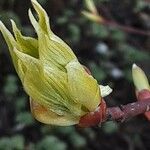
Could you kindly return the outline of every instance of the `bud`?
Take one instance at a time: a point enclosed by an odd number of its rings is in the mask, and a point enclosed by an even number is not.
[[[89,11],[90,12],[86,11],[82,11],[82,14],[88,19],[94,22],[102,23],[104,21],[102,16],[100,16],[94,3],[93,0],[85,0],[85,2],[86,6]]]
[[[98,14],[97,10],[93,1],[94,0],[85,0],[86,8],[87,6],[88,10],[94,14]]]
[[[133,64],[132,71],[132,73],[134,84],[136,88],[136,96],[138,100],[138,101],[150,99],[150,86],[147,78],[143,70],[135,64]],[[145,117],[150,121],[150,111],[148,111],[144,113]],[[148,109],[146,110],[149,110],[149,106]]]
[[[99,23],[103,22],[103,18],[99,15],[92,14],[91,12],[83,11],[82,10],[82,14],[88,19],[94,22],[99,22]]]
[[[145,89],[150,90],[150,86],[147,78],[143,70],[135,64],[133,64],[132,71],[133,81],[137,91],[140,91]]]
[[[62,40],[51,31],[49,23],[49,19],[45,11],[36,0],[31,0],[33,6],[38,15],[38,19],[37,21],[29,8],[29,17],[32,24],[37,34],[38,38],[27,37],[23,36],[13,20],[11,20],[14,36],[7,29],[1,21],[0,24],[0,29],[7,43],[11,57],[17,73],[27,94],[29,95],[30,99],[30,103],[31,111],[35,118],[41,122],[48,124],[58,125],[63,126],[78,124],[81,117],[86,114],[90,112],[95,110],[101,102],[101,95],[100,88],[97,82],[91,75],[86,72],[84,68],[79,62],[70,47]],[[108,89],[103,90],[103,95],[108,95]]]

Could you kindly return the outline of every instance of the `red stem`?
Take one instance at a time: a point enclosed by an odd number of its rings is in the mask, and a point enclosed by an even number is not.
[[[107,20],[103,20],[103,21],[99,23],[102,24],[109,26],[115,27],[120,29],[126,32],[137,34],[143,35],[150,36],[150,32],[142,30],[128,26],[126,26],[118,24],[115,22]]]
[[[133,103],[130,103],[126,105],[121,105],[120,107],[116,106],[118,107],[113,107],[107,108],[106,113],[106,118],[104,119],[109,120],[113,120],[122,122],[128,119],[138,115],[141,114],[142,114],[150,110],[150,98],[146,99],[142,101],[138,101]]]

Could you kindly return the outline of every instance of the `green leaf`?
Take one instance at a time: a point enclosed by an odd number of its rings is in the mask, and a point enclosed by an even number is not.
[[[8,46],[9,47],[9,51],[11,55],[11,57],[13,61],[13,63],[17,72],[18,69],[18,59],[16,55],[13,50],[15,46],[17,49],[18,47],[18,46],[13,36],[1,21],[0,22],[0,29]]]
[[[87,108],[88,110],[93,111],[95,110],[100,103],[100,90],[96,80],[84,70],[82,66],[76,61],[70,61],[72,62],[68,63],[66,67],[67,71],[68,79],[69,89],[71,94],[74,98],[74,101],[81,104]],[[87,94],[82,94],[85,93]]]
[[[39,24],[42,29],[46,34],[51,35],[52,33],[52,31],[50,29],[49,19],[47,13],[46,12],[40,5],[36,0],[31,0],[32,4],[33,4],[34,8],[36,11],[39,17]]]
[[[18,43],[21,50],[25,53],[34,57],[38,58],[38,41],[35,39],[30,37],[26,37],[22,36],[21,32],[20,32],[15,23],[12,19],[11,21],[12,25],[14,34],[17,42]]]

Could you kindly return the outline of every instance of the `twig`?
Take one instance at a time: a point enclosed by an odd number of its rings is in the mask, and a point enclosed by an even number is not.
[[[142,30],[128,26],[121,25],[116,23],[117,22],[107,21],[109,20],[104,20],[101,22],[98,23],[101,24],[109,26],[118,28],[126,32],[130,33],[143,35],[150,36],[150,32]]]
[[[131,118],[140,114],[142,114],[150,110],[150,98],[146,99],[142,101],[138,101],[133,103],[130,103],[126,105],[122,105],[118,107],[119,106],[115,107],[111,107],[106,109],[106,118],[104,119],[109,120],[111,120],[121,122],[123,122],[129,119],[130,118]]]

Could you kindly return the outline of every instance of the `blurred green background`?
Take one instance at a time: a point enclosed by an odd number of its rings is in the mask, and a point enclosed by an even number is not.
[[[6,44],[1,34],[0,35],[0,150],[85,150],[150,150],[150,123],[142,115],[134,118],[127,122],[120,124],[113,122],[108,122],[99,127],[87,128],[83,129],[75,126],[65,127],[59,127],[41,124],[33,118],[30,112],[28,96],[25,93],[12,64]],[[121,104],[125,104],[136,100],[134,93],[134,89],[131,76],[131,68],[133,63],[138,64],[149,76],[150,72],[150,37],[142,35],[127,33],[116,28],[98,25],[89,21],[81,15],[81,12],[85,7],[84,1],[78,0],[38,0],[47,11],[51,19],[51,27],[53,31],[69,44],[79,59],[81,63],[89,67],[94,77],[102,84],[109,84],[114,90],[112,94],[106,98],[106,101],[109,106],[113,106]],[[96,6],[100,12],[105,18],[113,20],[121,24],[144,30],[146,32],[150,32],[150,2],[147,0],[95,0]],[[0,18],[11,31],[10,19],[14,19],[24,34],[27,35],[36,36],[28,18],[27,12],[31,4],[29,0],[0,0]]]

